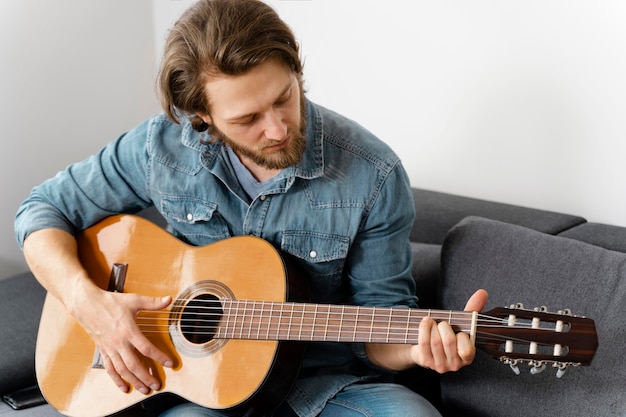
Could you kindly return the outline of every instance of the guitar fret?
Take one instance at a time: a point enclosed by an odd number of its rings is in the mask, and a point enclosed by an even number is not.
[[[341,311],[339,319],[339,325],[337,333],[337,341],[341,341],[341,335],[343,330],[345,313],[345,306],[341,306]]]
[[[411,316],[411,309],[408,309],[407,317],[406,322],[405,332],[404,343],[407,343],[408,341],[409,334],[410,330]]]
[[[298,340],[302,340],[302,334],[305,316],[305,307],[302,307],[301,314],[300,318],[299,323]]]
[[[326,318],[324,330],[324,335],[323,339],[326,340],[327,340],[328,328],[329,324],[330,312],[330,306],[327,306],[326,310],[326,314],[325,316]]]
[[[234,305],[235,306],[234,313],[234,319],[233,324],[231,327],[231,333],[230,338],[235,338],[235,329],[236,331],[238,325],[239,311],[239,302],[235,302]]]
[[[283,312],[284,304],[274,304],[275,308],[275,313],[277,317],[278,320],[274,330],[275,332],[274,337],[273,335],[272,339],[277,339],[283,316]]]
[[[372,310],[372,317],[371,322],[370,329],[374,329],[374,326],[376,314],[376,307],[373,307]],[[372,342],[372,337],[373,331],[370,331],[368,342]]]
[[[391,309],[389,309],[389,316],[387,326],[387,331],[386,340],[387,344],[389,342],[391,329],[392,319],[393,310]]]
[[[250,316],[249,323],[247,326],[248,333],[247,338],[250,339],[251,337],[252,331],[252,327],[254,323],[254,310],[256,305],[256,301],[252,301],[252,307]]]
[[[356,309],[355,316],[354,325],[353,329],[352,342],[355,342],[356,340],[357,331],[359,320],[360,306],[357,306]]]
[[[260,338],[261,330],[264,325],[263,319],[264,315],[264,311],[265,303],[262,301],[258,301],[260,302],[255,303],[255,310],[253,316],[255,317],[256,321],[255,330],[255,334],[254,339],[258,340]]]
[[[243,301],[242,304],[243,309],[242,307],[240,314],[241,314],[241,323],[239,327],[239,338],[243,338],[243,333],[246,323],[246,318],[245,313],[246,315],[246,309],[247,301]]]
[[[274,303],[270,304],[270,307],[268,319],[266,334],[266,340],[269,340],[269,336],[271,325],[274,308]]]
[[[286,333],[283,337],[287,339],[289,339],[291,335],[291,328],[293,320],[293,304],[289,303],[288,304],[284,304],[288,307],[287,315],[288,319],[288,322],[286,328]]]
[[[315,307],[313,321],[311,325],[311,331],[310,340],[314,340],[315,331],[316,325],[318,318],[318,306],[316,303]]]

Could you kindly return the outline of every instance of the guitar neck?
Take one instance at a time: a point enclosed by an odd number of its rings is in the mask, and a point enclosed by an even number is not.
[[[430,317],[437,321],[445,321],[451,324],[455,331],[468,333],[471,339],[475,340],[477,313],[468,312],[399,308],[393,308],[297,303],[228,300],[222,303],[223,312],[215,338],[234,339],[300,341],[367,342],[377,343],[418,344],[419,324],[423,318]]]

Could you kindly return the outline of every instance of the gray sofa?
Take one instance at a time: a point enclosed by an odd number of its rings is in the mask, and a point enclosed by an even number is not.
[[[625,368],[621,364],[626,320],[626,228],[587,222],[583,217],[503,204],[420,189],[413,189],[417,215],[411,239],[414,256],[414,271],[421,308],[462,309],[466,299],[476,288],[486,288],[491,295],[487,309],[521,303],[527,307],[546,306],[553,311],[569,308],[575,314],[594,318],[600,345],[591,366],[570,368],[561,378],[556,378],[554,368],[532,376],[527,365],[520,365],[520,375],[513,374],[511,368],[479,350],[474,364],[458,372],[440,376],[424,369],[414,369],[397,374],[397,380],[426,396],[447,416],[491,417],[566,416],[626,416]],[[39,315],[45,293],[29,273],[25,273],[0,281],[0,291],[5,299],[0,307],[3,320],[0,326],[0,395],[34,386],[35,382],[33,359]],[[0,416],[30,417],[59,415],[47,404],[16,411],[3,402],[0,406]],[[140,416],[144,414],[139,406],[121,415]]]

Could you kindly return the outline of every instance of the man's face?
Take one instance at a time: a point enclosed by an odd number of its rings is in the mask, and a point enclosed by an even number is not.
[[[282,169],[295,164],[301,159],[306,145],[304,134],[305,125],[304,110],[304,97],[299,79],[287,66],[276,60],[270,60],[241,75],[235,76],[221,75],[213,78],[205,84],[206,93],[211,99],[209,103],[210,115],[200,115],[212,128],[214,135],[230,146],[245,164],[250,162],[260,167],[272,170]]]

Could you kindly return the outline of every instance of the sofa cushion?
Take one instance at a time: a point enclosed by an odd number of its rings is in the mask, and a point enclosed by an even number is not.
[[[416,217],[411,234],[411,241],[436,244],[442,243],[448,230],[464,218],[470,216],[478,216],[519,225],[550,234],[555,234],[585,222],[584,218],[577,216],[489,201],[421,189],[413,188],[412,192],[416,211]]]
[[[39,321],[46,292],[30,273],[23,273],[13,277],[0,280],[0,293],[4,299],[0,303],[0,316],[2,320],[0,327],[0,395],[36,384],[34,367],[35,347]]]
[[[446,239],[442,251],[442,272],[441,305],[446,309],[460,309],[474,289],[485,288],[491,294],[486,311],[494,307],[522,303],[528,308],[544,305],[551,311],[568,308],[575,314],[594,318],[598,334],[599,346],[591,366],[571,367],[560,380],[556,378],[554,369],[548,369],[538,375],[530,375],[528,365],[520,365],[521,374],[516,376],[509,367],[479,351],[473,364],[458,372],[444,375],[441,380],[442,400],[448,415],[525,417],[538,415],[623,416],[626,409],[626,393],[622,387],[626,377],[626,368],[622,365],[625,322],[624,303],[626,296],[626,255],[574,240],[544,234],[530,229],[485,219],[468,218],[451,230]]]

